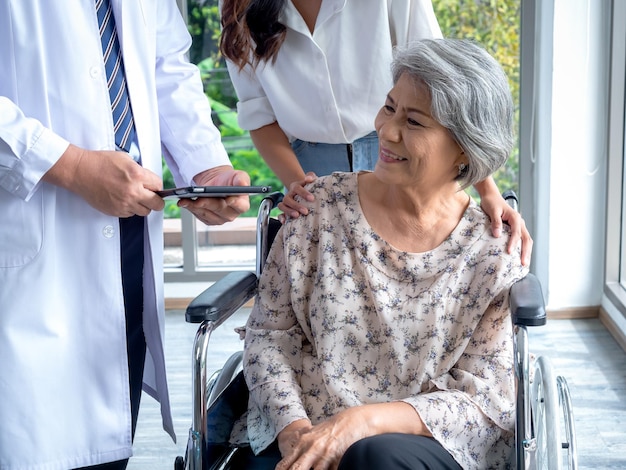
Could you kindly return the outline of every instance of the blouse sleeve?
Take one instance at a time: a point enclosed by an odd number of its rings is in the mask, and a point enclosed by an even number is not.
[[[388,0],[390,25],[392,36],[392,41],[394,45],[404,45],[420,39],[439,38],[443,36],[435,14],[431,0]]]
[[[241,70],[234,64],[227,60],[226,62],[230,77],[238,98],[237,108],[238,114],[238,122],[240,127],[245,130],[254,130],[273,123],[277,120],[271,104],[257,76],[254,68],[248,64]]]
[[[290,299],[291,284],[288,273],[288,263],[282,237],[286,227],[283,227],[276,237],[259,283],[259,290],[256,301],[246,326],[244,357],[244,372],[250,393],[251,414],[248,419],[255,419],[260,422],[248,429],[262,430],[263,436],[250,436],[253,442],[261,439],[269,445],[283,428],[295,420],[307,418],[300,396],[299,378],[302,367],[302,352],[304,336],[293,311]]]

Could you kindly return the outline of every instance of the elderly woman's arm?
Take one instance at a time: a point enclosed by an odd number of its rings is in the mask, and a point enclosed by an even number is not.
[[[448,373],[431,381],[432,391],[394,402],[363,405],[347,409],[314,426],[307,420],[293,422],[279,434],[279,445],[283,459],[275,469],[286,470],[297,464],[298,468],[334,468],[350,445],[365,437],[393,432],[433,437],[443,445],[463,467],[478,468],[496,452],[503,451],[493,445],[506,434],[512,439],[514,422],[514,384],[512,370],[511,326],[508,313],[508,293],[504,292],[495,298],[472,335],[461,357]]]
[[[432,436],[412,406],[403,402],[390,402],[351,407],[314,426],[307,420],[296,421],[287,426],[278,436],[279,447],[283,458],[276,467],[276,470],[286,470],[292,468],[335,468],[345,452],[352,444],[366,437],[388,433],[399,433]]]
[[[281,230],[276,237],[259,283],[259,292],[253,309],[247,322],[244,353],[244,373],[254,408],[250,410],[250,418],[255,422],[248,426],[249,435],[253,449],[260,450],[274,441],[281,430],[293,421],[307,418],[300,396],[299,376],[302,366],[303,333],[293,312],[290,299],[291,285],[288,278]]]

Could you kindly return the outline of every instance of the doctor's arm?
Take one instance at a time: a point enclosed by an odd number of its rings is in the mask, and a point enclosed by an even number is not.
[[[100,212],[119,217],[127,217],[134,214],[146,215],[149,211],[162,209],[163,201],[152,192],[162,187],[161,179],[153,173],[140,167],[126,152],[102,151],[91,151],[73,145],[46,127],[36,119],[25,116],[19,107],[8,98],[0,96],[0,141],[3,145],[0,154],[0,187],[27,202],[42,181],[62,187],[77,194]]]
[[[205,93],[198,68],[187,60],[186,54],[191,44],[191,38],[175,2],[167,2],[159,17],[156,51],[156,63],[155,72],[163,156],[178,186],[194,185],[219,186],[250,185],[249,175],[243,171],[233,169],[217,128],[212,120],[210,103]],[[206,225],[216,225],[231,221],[249,209],[250,201],[247,195],[222,198],[199,198],[195,200],[180,200],[178,205],[187,209]]]
[[[222,198],[199,198],[195,200],[187,199],[181,199],[178,203],[179,206],[187,209],[195,215],[199,220],[208,225],[219,225],[233,220],[240,215],[248,210],[250,206],[249,196],[245,195],[241,195]],[[195,176],[194,181],[197,185],[204,186],[250,186],[250,177],[246,172],[234,169],[228,165],[224,165],[207,170]]]

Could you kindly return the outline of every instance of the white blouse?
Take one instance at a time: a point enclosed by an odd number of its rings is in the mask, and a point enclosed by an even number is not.
[[[248,65],[240,72],[236,66],[227,61],[230,76],[239,98],[238,111],[239,124],[243,129],[252,130],[277,122],[290,139],[327,143],[349,143],[373,131],[374,119],[392,85],[390,66],[393,46],[423,38],[442,37],[430,0],[323,0],[313,33],[310,32],[303,19],[292,3],[288,2],[281,21],[287,28],[286,38],[280,49],[275,62],[262,63],[254,70]]]
[[[515,410],[512,339],[512,328],[508,303],[509,287],[528,272],[521,264],[519,253],[507,254],[508,235],[492,238],[489,219],[472,200],[456,228],[440,246],[423,254],[399,251],[380,238],[367,223],[359,204],[356,173],[337,173],[317,180],[310,189],[315,196],[308,216],[288,220],[274,243],[260,281],[257,301],[246,326],[244,372],[250,391],[250,405],[247,419],[248,437],[255,452],[269,445],[283,428],[297,419],[308,418],[314,425],[347,408],[365,404],[403,401],[413,406],[433,435],[465,469],[503,468],[513,447]]]

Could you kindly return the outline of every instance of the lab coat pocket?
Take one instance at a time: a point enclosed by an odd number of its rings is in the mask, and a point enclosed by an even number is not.
[[[0,216],[3,220],[0,224],[0,268],[7,268],[23,266],[31,261],[41,250],[43,239],[43,198],[41,192],[38,192],[27,202],[10,195],[7,196],[0,194]]]

